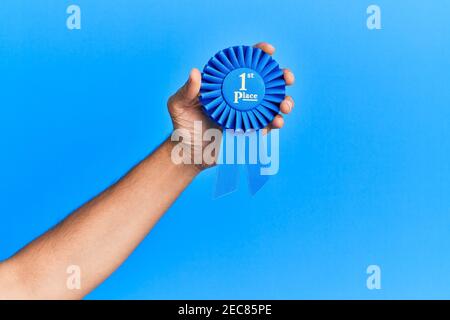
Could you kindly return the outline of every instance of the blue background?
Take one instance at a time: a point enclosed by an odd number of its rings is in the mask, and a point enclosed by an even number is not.
[[[90,0],[65,1],[1,0],[0,11],[0,259],[6,258],[120,177],[169,135],[172,126],[166,110],[166,100],[185,80],[191,67],[200,67],[218,50],[233,45],[269,41],[277,47],[276,60],[295,71],[298,83],[288,91],[298,102],[281,133],[280,170],[256,196],[251,197],[242,180],[240,191],[214,201],[215,169],[205,172],[195,180],[126,263],[87,298],[142,298],[146,299],[195,298],[450,298],[450,125],[450,23],[449,1],[375,1],[382,9],[382,31],[368,31],[366,24],[368,1],[333,0],[287,1],[196,1]],[[82,7],[82,29],[71,31],[66,28],[66,7],[75,3]],[[382,267],[382,290],[366,289],[366,267],[372,263]]]

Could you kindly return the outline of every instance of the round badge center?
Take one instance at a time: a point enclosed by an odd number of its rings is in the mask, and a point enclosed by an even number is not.
[[[263,79],[255,70],[248,68],[239,68],[230,72],[225,78],[222,85],[222,90],[223,96],[229,106],[235,109],[242,111],[250,110],[258,106],[264,98],[265,92],[265,84]]]

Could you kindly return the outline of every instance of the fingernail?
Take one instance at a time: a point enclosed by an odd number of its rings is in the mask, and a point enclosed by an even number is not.
[[[286,100],[287,103],[289,107],[289,111],[291,111],[293,107],[293,103],[289,100]]]

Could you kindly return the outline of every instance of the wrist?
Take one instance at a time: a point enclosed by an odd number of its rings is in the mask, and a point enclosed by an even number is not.
[[[163,146],[169,159],[173,166],[179,170],[184,174],[195,177],[206,168],[200,164],[196,164],[192,161],[181,162],[177,159],[174,159],[173,150],[181,143],[177,141],[172,141],[170,135],[163,144]]]

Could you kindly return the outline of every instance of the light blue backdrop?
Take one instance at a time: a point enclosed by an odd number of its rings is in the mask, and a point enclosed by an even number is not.
[[[366,26],[366,9],[372,2],[359,0],[261,1],[39,0],[1,0],[0,11],[0,259],[5,258],[62,219],[67,214],[112,183],[159,144],[171,131],[171,122],[166,110],[166,99],[184,82],[191,67],[200,67],[220,48],[266,40],[276,45],[278,62],[295,70],[298,84],[288,91],[298,101],[294,113],[286,119],[286,127],[281,131],[280,172],[253,198],[243,184],[239,192],[213,201],[214,169],[203,173],[186,191],[128,261],[88,298],[143,298],[147,299],[184,298],[450,298],[450,22],[449,1],[375,1],[382,9],[382,31],[369,31]],[[371,291],[366,288],[366,267],[374,263],[382,268],[382,289]],[[69,31],[66,27],[66,8],[71,4],[81,5],[82,30]]]

